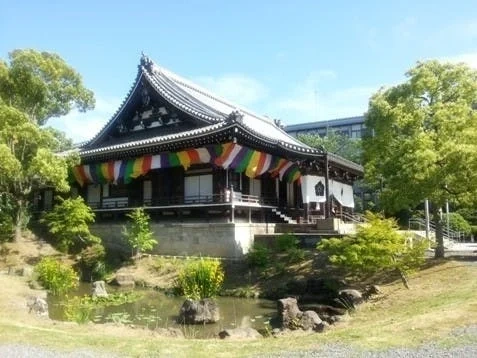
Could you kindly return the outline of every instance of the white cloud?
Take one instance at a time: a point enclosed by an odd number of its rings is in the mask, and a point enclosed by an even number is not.
[[[52,118],[47,124],[66,133],[67,137],[72,138],[75,143],[84,141],[90,139],[99,132],[99,131],[118,109],[121,102],[116,98],[108,98],[97,96],[96,99],[96,105],[94,110],[83,113],[77,111],[73,111],[67,115],[59,118]]]
[[[265,99],[268,95],[268,90],[265,85],[253,78],[242,74],[227,74],[217,77],[206,76],[197,78],[194,81],[196,82],[211,92],[220,96],[234,103],[236,103],[242,106],[249,106]]]
[[[472,52],[474,53],[459,54],[461,55],[452,56],[443,58],[444,61],[447,61],[455,63],[461,63],[461,62],[465,63],[471,67],[477,69],[477,52]]]

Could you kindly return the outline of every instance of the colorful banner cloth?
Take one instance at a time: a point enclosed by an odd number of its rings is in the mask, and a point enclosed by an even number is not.
[[[189,149],[177,152],[169,152],[123,160],[110,161],[102,163],[96,163],[77,166],[73,168],[73,175],[77,182],[82,186],[87,183],[129,183],[134,179],[146,174],[152,169],[169,168],[181,166],[187,171],[192,164],[210,164],[225,169],[231,169],[238,173],[244,172],[249,178],[254,178],[268,172],[274,177],[278,176],[280,180],[284,180],[288,182],[293,182],[300,179],[301,174],[297,164],[282,158],[248,148],[235,143],[226,143],[218,145]]]

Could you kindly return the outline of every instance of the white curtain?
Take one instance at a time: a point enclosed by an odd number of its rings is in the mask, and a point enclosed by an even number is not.
[[[354,208],[354,202],[353,189],[351,185],[345,184],[331,179],[329,180],[330,186],[330,194],[338,201],[341,206],[345,207]]]
[[[325,192],[326,192],[325,187],[325,178],[320,176],[307,175],[303,175],[301,179],[301,186],[303,202],[306,203],[314,202],[321,203],[326,201]],[[317,195],[321,193],[323,195]]]

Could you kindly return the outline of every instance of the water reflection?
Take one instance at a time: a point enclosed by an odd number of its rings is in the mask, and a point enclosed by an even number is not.
[[[147,290],[139,290],[142,296],[138,301],[117,306],[109,306],[96,309],[93,315],[95,323],[115,322],[147,327],[151,329],[158,328],[181,328],[187,336],[192,335],[198,338],[212,337],[225,328],[250,327],[260,330],[265,328],[276,315],[276,305],[274,301],[259,299],[247,299],[227,297],[218,297],[217,301],[219,306],[221,318],[219,322],[214,324],[190,326],[186,327],[176,322],[180,308],[184,301],[183,297],[168,296],[162,292]],[[48,298],[50,318],[56,320],[65,320],[64,307],[59,299],[52,296]],[[90,294],[90,284],[82,284],[78,290],[70,295],[79,295]],[[115,292],[116,288],[108,287],[108,292]]]

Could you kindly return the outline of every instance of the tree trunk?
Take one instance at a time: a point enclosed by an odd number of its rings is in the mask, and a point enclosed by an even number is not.
[[[445,256],[444,247],[443,226],[443,225],[440,213],[439,214],[439,209],[434,209],[433,214],[433,218],[435,225],[436,245],[437,245],[435,249],[435,258],[444,258]]]
[[[23,201],[18,199],[17,204],[17,210],[15,218],[15,233],[14,240],[17,242],[21,239],[22,235],[22,226],[24,210],[23,209]]]

